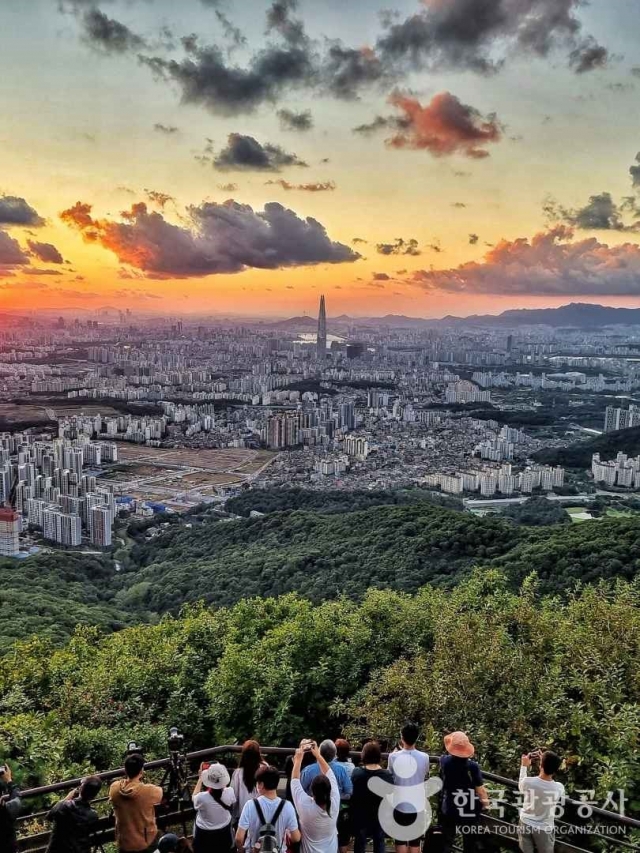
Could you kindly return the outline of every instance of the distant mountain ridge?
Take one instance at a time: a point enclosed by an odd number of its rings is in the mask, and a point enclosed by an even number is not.
[[[334,323],[362,326],[371,325],[401,328],[456,326],[473,326],[506,328],[529,325],[544,325],[552,327],[596,328],[615,325],[640,325],[640,308],[620,308],[588,303],[571,303],[557,308],[527,309],[510,309],[498,315],[472,315],[465,317],[449,315],[441,319],[429,319],[390,314],[381,317],[357,318],[344,315],[328,318],[328,324]],[[309,315],[282,320],[268,325],[272,328],[299,330],[316,328],[317,320]]]

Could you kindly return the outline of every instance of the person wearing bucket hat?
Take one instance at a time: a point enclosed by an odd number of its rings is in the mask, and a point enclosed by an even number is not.
[[[194,853],[229,853],[233,846],[232,825],[232,809],[236,801],[234,791],[229,787],[230,777],[226,768],[220,762],[201,766],[200,776],[193,793],[193,803],[197,813],[194,825],[194,840],[193,847]]]
[[[461,731],[456,731],[445,736],[444,743],[446,754],[440,757],[440,774],[443,784],[441,795],[441,813],[440,818],[444,833],[444,853],[448,853],[452,850],[456,835],[461,834],[464,853],[475,853],[479,848],[480,837],[477,830],[482,810],[489,807],[489,800],[479,765],[472,759],[475,753],[475,749],[467,734]]]

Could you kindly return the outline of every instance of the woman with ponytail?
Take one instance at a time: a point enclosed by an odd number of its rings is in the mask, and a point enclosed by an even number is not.
[[[338,853],[338,843],[337,822],[340,805],[340,795],[338,785],[333,771],[321,754],[316,743],[309,740],[303,740],[296,751],[291,781],[291,792],[298,816],[302,838],[301,845],[302,853]],[[320,772],[312,781],[310,795],[304,792],[300,780],[300,773],[303,757],[311,751],[319,766]]]

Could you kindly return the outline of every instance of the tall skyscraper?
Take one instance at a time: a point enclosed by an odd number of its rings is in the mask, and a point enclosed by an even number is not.
[[[317,344],[317,360],[322,361],[326,360],[327,340],[326,315],[325,302],[325,298],[323,294],[320,299],[320,303],[318,319]]]

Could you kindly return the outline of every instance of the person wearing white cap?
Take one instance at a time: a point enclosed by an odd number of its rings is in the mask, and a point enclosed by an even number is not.
[[[228,853],[234,845],[232,831],[232,808],[236,801],[234,791],[229,787],[230,777],[226,768],[220,762],[201,766],[199,779],[193,792],[193,803],[197,813],[194,825],[194,853]]]

